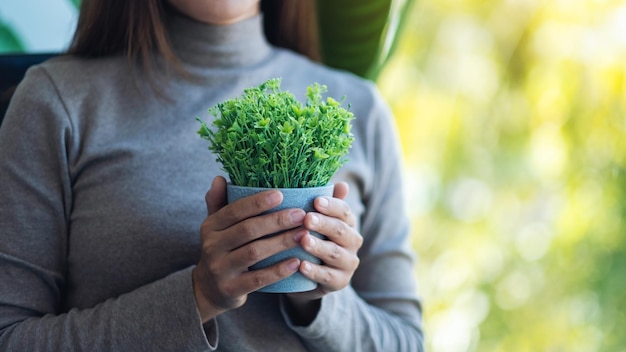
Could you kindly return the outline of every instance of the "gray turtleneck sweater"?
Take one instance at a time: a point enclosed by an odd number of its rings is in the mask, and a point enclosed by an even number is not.
[[[374,85],[348,73],[329,69],[290,52],[269,46],[262,35],[260,16],[231,26],[210,26],[175,16],[169,26],[170,38],[183,65],[193,78],[182,78],[172,71],[168,77],[155,80],[153,88],[139,69],[131,69],[125,56],[95,59],[62,56],[30,69],[15,94],[0,132],[0,351],[422,351],[421,317],[404,209],[399,146],[392,117]],[[194,117],[210,120],[208,108],[272,77],[283,77],[282,87],[304,100],[305,87],[315,82],[328,85],[330,97],[345,97],[356,117],[353,129],[355,139],[348,161],[333,179],[350,183],[349,205],[357,216],[364,244],[359,253],[361,263],[348,287],[325,296],[315,320],[308,326],[295,326],[286,310],[283,295],[252,293],[243,307],[225,313],[202,326],[193,296],[191,270],[199,258],[199,227],[206,214],[204,196],[214,176],[223,174],[204,142],[195,133],[199,126]]]

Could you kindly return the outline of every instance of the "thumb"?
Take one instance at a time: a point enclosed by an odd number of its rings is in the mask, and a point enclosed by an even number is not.
[[[335,185],[333,193],[333,197],[337,198],[342,199],[342,200],[346,198],[349,192],[349,187],[347,183],[345,182],[339,182]]]
[[[212,214],[216,212],[220,209],[227,204],[226,189],[226,182],[225,178],[221,176],[215,177],[209,190],[206,194],[205,198],[207,209],[208,214]]]

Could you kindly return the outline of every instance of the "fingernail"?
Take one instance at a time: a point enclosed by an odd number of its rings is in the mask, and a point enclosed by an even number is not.
[[[324,197],[320,197],[318,203],[319,206],[324,208],[328,206],[329,204],[329,203],[328,199]]]
[[[287,267],[290,271],[294,271],[298,270],[299,266],[300,266],[300,262],[297,260],[293,260],[288,263]]]
[[[309,239],[309,246],[312,248],[316,246],[317,242],[318,241],[314,238],[316,237],[310,236]]]
[[[312,270],[312,266],[308,262],[304,262],[302,266],[302,272],[307,273],[308,273]]]
[[[282,198],[282,194],[279,192],[272,192],[267,196],[266,201],[269,206],[275,205],[280,203]]]
[[[316,225],[320,222],[320,220],[318,216],[314,214],[313,214],[311,218],[311,224]]]
[[[290,221],[294,224],[299,224],[303,221],[306,214],[304,211],[300,210],[295,210],[291,212],[290,211],[289,218],[290,216]]]
[[[304,230],[300,230],[296,232],[294,236],[294,241],[299,243],[303,236],[307,234],[308,231]]]

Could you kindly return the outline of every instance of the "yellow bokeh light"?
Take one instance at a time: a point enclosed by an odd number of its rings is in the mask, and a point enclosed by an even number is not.
[[[408,204],[413,226],[413,244],[420,257],[418,272],[425,309],[425,331],[429,351],[622,351],[626,340],[620,329],[626,322],[626,315],[614,311],[626,303],[626,236],[626,65],[626,4],[616,0],[491,0],[487,1],[417,0],[396,53],[378,81],[396,116],[405,157]]]

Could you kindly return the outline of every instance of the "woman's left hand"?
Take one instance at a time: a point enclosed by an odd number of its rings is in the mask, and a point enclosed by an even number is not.
[[[340,182],[335,185],[333,197],[318,197],[313,204],[318,212],[307,213],[303,225],[309,230],[325,235],[328,239],[322,240],[309,234],[304,235],[300,242],[304,250],[321,259],[323,264],[319,265],[306,261],[301,261],[299,270],[306,277],[318,283],[317,288],[307,292],[288,294],[292,319],[297,325],[308,325],[315,317],[319,309],[321,297],[331,292],[341,290],[348,285],[359,263],[357,253],[363,242],[363,238],[356,228],[356,219],[349,206],[344,200],[349,192],[348,183]]]

